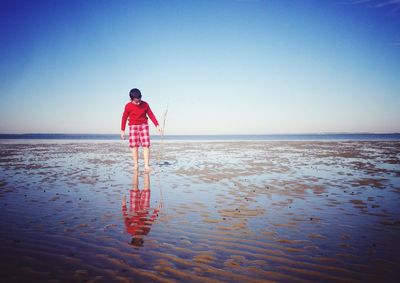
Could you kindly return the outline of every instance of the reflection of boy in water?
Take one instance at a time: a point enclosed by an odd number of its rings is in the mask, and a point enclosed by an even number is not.
[[[123,197],[122,207],[122,211],[127,232],[132,235],[132,239],[131,244],[135,246],[142,246],[144,241],[143,236],[147,235],[150,231],[151,226],[157,217],[159,209],[154,209],[153,213],[150,215],[149,211],[150,203],[150,185],[149,174],[147,173],[144,174],[144,186],[143,190],[139,190],[138,185],[138,173],[135,169],[133,180],[133,188],[130,192],[130,206],[128,211],[126,204],[126,196]]]

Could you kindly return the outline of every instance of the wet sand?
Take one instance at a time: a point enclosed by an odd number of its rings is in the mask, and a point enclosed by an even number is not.
[[[6,282],[397,282],[400,266],[400,142],[387,141],[273,142],[169,142],[165,144],[160,166],[156,164],[160,144],[154,143],[152,147],[153,172],[148,176],[139,171],[138,190],[134,190],[134,177],[129,149],[122,142],[24,141],[9,142],[0,141],[0,277]],[[147,176],[151,193],[143,192]]]

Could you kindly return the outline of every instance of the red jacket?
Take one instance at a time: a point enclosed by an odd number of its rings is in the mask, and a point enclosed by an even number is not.
[[[142,102],[138,105],[137,105],[131,102],[127,103],[124,110],[122,117],[121,126],[121,130],[124,131],[126,126],[127,119],[129,118],[129,125],[132,125],[147,124],[148,120],[147,116],[148,116],[156,127],[159,125],[159,124],[155,116],[151,110],[147,102],[143,101],[140,101]]]

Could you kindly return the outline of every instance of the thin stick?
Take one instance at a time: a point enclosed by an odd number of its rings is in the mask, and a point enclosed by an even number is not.
[[[158,158],[158,162],[157,162],[160,166],[162,155],[163,155],[164,147],[164,138],[165,128],[166,118],[167,116],[169,103],[168,102],[166,109],[165,113],[164,111],[162,127],[161,140],[159,151]]]
[[[161,135],[161,140],[158,157],[158,162],[156,162],[160,165],[164,149],[164,138],[166,119],[168,111],[169,102],[168,101],[166,109],[163,116],[162,130]],[[160,197],[161,199],[160,204],[160,209],[164,207],[164,200],[162,191],[161,178],[161,173],[159,170],[158,175],[159,186],[160,192]],[[165,209],[164,212],[165,214]]]

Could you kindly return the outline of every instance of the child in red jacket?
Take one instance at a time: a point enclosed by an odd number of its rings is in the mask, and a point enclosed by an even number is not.
[[[161,134],[162,130],[155,116],[146,102],[141,100],[142,96],[139,89],[133,88],[129,94],[131,101],[126,104],[122,117],[121,128],[121,139],[125,140],[125,131],[126,123],[129,117],[129,145],[132,150],[132,154],[134,163],[134,169],[138,170],[138,147],[142,146],[143,150],[144,166],[145,172],[149,172],[151,168],[149,167],[150,151],[149,149],[150,145],[150,141],[148,120],[148,116]]]

